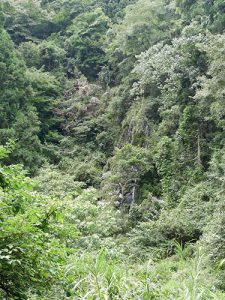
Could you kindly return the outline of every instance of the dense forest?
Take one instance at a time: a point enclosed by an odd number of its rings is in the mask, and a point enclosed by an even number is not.
[[[225,299],[225,67],[225,0],[1,0],[0,7],[0,299],[35,300],[86,300],[151,300],[216,300]]]

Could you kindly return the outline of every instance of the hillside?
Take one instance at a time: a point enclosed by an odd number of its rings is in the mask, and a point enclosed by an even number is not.
[[[57,299],[136,300],[160,299],[189,300],[225,299],[225,79],[225,4],[223,0],[2,0],[0,4],[0,292],[0,299],[37,300]]]

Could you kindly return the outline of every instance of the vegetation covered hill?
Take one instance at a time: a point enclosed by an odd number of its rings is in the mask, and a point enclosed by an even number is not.
[[[223,0],[17,0],[2,0],[0,4],[0,246],[0,299],[37,300],[87,299],[94,300],[135,299],[190,300],[225,299],[225,76],[225,4]]]

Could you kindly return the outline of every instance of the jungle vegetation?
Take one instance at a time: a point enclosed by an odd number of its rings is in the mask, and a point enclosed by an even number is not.
[[[1,0],[0,7],[0,300],[85,300],[152,300],[225,300],[225,69],[225,0]]]

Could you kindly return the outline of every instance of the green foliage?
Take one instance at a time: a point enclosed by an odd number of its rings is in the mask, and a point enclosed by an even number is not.
[[[26,64],[29,68],[32,67],[38,67],[40,63],[40,55],[38,45],[30,41],[29,42],[25,42],[20,44],[18,49],[20,54],[21,54]]]
[[[218,1],[191,0],[177,0],[176,2],[177,10],[182,16],[182,20],[185,22],[191,22],[193,19],[197,21],[200,26],[209,27],[207,28],[211,30],[214,32],[223,32],[224,28],[224,11],[225,5],[224,7],[224,2],[220,0]]]
[[[224,299],[224,189],[225,185],[224,126],[224,86],[225,36],[224,1],[184,0],[179,1],[167,0],[3,0],[0,5],[0,145],[0,179],[0,298],[40,300],[55,299],[163,299],[197,300]],[[32,180],[27,177],[27,172],[36,178]]]
[[[1,165],[0,210],[1,227],[0,240],[0,252],[1,280],[0,289],[3,297],[9,297],[15,299],[27,299],[28,290],[35,292],[42,293],[46,288],[50,287],[58,282],[62,273],[61,268],[67,256],[66,248],[62,246],[56,234],[57,228],[57,219],[60,213],[61,207],[57,199],[38,194],[33,191],[33,183],[26,177],[24,172],[20,166],[10,166],[6,167]],[[1,156],[3,157],[8,152],[8,148],[1,148]]]
[[[141,149],[130,144],[128,144],[120,149],[116,149],[114,156],[108,161],[107,165],[108,169],[103,175],[104,179],[102,183],[103,196],[112,201],[126,202],[124,197],[126,193],[131,193],[132,195],[131,199],[129,200],[127,204],[131,204],[136,199],[137,193],[137,189],[139,185],[141,179],[148,173],[152,171],[153,173],[153,168],[151,155],[149,153],[146,149]]]
[[[115,70],[118,74],[114,74],[120,80],[124,75],[127,76],[132,69],[135,61],[135,56],[141,53],[160,40],[169,39],[173,31],[174,13],[172,5],[168,5],[166,1],[152,1],[140,0],[133,4],[128,6],[125,11],[126,12],[123,21],[119,24],[114,26],[108,34],[109,38],[110,46],[108,51],[109,55],[109,60]],[[118,77],[118,75],[122,77]]]
[[[41,38],[45,38],[49,36],[53,32],[58,29],[54,23],[53,23],[51,14],[50,14],[45,10],[43,10],[40,4],[40,1],[30,0],[13,1],[11,0],[3,0],[4,5],[5,3],[3,11],[5,18],[4,25],[7,31],[10,35],[15,43],[18,44],[25,41],[35,41]]]
[[[67,33],[68,37],[65,42],[66,48],[70,56],[76,58],[76,64],[83,74],[90,79],[95,79],[105,63],[104,44],[105,35],[108,28],[108,19],[99,7],[91,12],[87,12],[79,15],[74,21],[72,25],[68,28]]]
[[[224,84],[223,86],[224,78],[223,61],[225,53],[224,44],[224,35],[210,35],[209,40],[207,44],[199,45],[200,49],[206,52],[208,59],[209,67],[206,75],[200,78],[200,87],[195,97],[205,111],[205,106],[209,107],[209,113],[207,114],[207,118],[214,121],[220,129],[224,128],[224,111],[223,102]]]
[[[129,234],[131,244],[133,248],[133,255],[143,255],[144,257],[150,253],[161,256],[169,255],[173,254],[174,250],[173,241],[178,241],[184,245],[190,243],[195,243],[200,237],[204,233],[205,227],[210,220],[212,214],[218,203],[218,198],[213,193],[212,187],[208,183],[205,183],[194,186],[196,187],[187,190],[182,198],[180,203],[176,208],[170,209],[166,209],[165,204],[159,215],[150,215],[145,220],[136,226]]]
[[[1,83],[0,87],[1,91],[0,102],[1,102],[0,109],[1,126],[0,131],[0,140],[3,144],[10,138],[16,141],[15,147],[19,150],[15,152],[14,161],[17,162],[19,161],[24,163],[28,167],[30,167],[34,164],[38,166],[40,159],[40,142],[37,135],[39,131],[39,122],[36,111],[32,104],[32,89],[26,74],[26,70],[23,61],[20,60],[14,47],[6,32],[1,28],[1,37],[3,41],[0,60],[1,62]],[[26,133],[23,132],[24,128],[26,128]],[[24,153],[25,150],[27,154]]]

